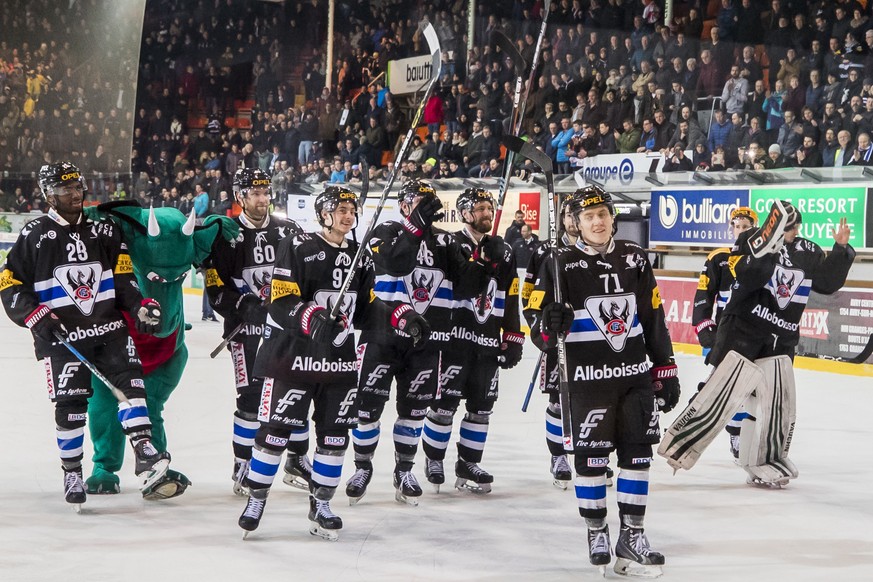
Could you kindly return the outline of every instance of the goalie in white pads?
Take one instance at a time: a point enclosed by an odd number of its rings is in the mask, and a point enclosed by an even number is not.
[[[799,323],[811,290],[828,295],[842,288],[856,252],[848,243],[851,232],[844,217],[832,232],[835,245],[827,256],[818,245],[798,236],[802,215],[790,202],[776,202],[760,229],[743,233],[738,238],[729,261],[735,284],[719,325],[710,358],[716,369],[706,384],[668,431],[658,451],[675,468],[690,469],[715,435],[749,397],[746,407],[749,415],[742,423],[739,448],[739,464],[748,472],[748,483],[780,487],[799,475],[797,469],[787,456],[794,427],[795,409],[795,389],[791,363],[799,337]],[[783,233],[770,238],[767,230]]]

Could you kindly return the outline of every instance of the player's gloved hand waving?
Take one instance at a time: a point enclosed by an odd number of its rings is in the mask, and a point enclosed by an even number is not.
[[[402,304],[393,311],[391,315],[391,325],[396,329],[404,332],[410,335],[413,339],[413,345],[420,348],[428,339],[431,333],[431,327],[429,323],[408,304]]]
[[[711,349],[715,343],[716,329],[716,325],[714,321],[710,319],[706,319],[698,324],[695,328],[701,347]]]
[[[678,370],[675,363],[671,357],[669,362],[665,364],[653,367],[650,372],[653,384],[653,389],[658,407],[659,411],[664,412],[668,412],[672,410],[678,402],[680,394],[680,388],[678,376]]]
[[[444,215],[440,211],[443,205],[439,198],[433,195],[422,198],[403,223],[405,229],[416,236],[421,237],[426,229],[431,226],[434,222],[441,219]]]
[[[498,356],[498,360],[499,366],[503,369],[508,369],[512,368],[518,364],[522,358],[523,348],[525,338],[524,334],[515,332],[504,332],[502,338],[502,342],[500,346],[501,352]]]
[[[325,345],[332,342],[346,327],[346,322],[345,318],[339,316],[335,319],[331,319],[329,311],[313,302],[309,302],[302,309],[300,316],[300,330],[315,343]]]
[[[67,334],[67,330],[61,321],[48,306],[41,304],[25,318],[25,324],[32,332],[36,336],[44,341],[53,342],[57,341],[55,334],[56,332],[66,338]]]
[[[543,342],[547,348],[554,348],[557,344],[557,338],[558,334],[565,333],[570,330],[574,317],[574,312],[570,306],[560,303],[554,302],[547,305],[543,310],[541,328],[541,334]]]
[[[131,311],[131,314],[135,328],[139,333],[146,334],[155,334],[160,328],[162,319],[161,312],[161,306],[156,300],[149,298],[144,298],[139,306],[135,306]]]
[[[247,293],[240,297],[236,304],[236,309],[239,316],[244,322],[255,325],[262,325],[266,322],[267,308],[255,294]]]

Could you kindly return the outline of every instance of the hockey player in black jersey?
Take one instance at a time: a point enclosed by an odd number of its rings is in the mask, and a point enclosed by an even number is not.
[[[232,184],[234,196],[242,211],[236,220],[240,227],[240,238],[230,242],[217,238],[205,268],[206,290],[213,308],[224,318],[224,339],[233,334],[228,346],[234,367],[237,398],[233,424],[234,492],[240,495],[247,493],[244,484],[250,463],[255,434],[259,426],[257,415],[263,380],[252,373],[266,318],[273,267],[279,242],[284,238],[302,233],[302,229],[292,220],[270,214],[271,194],[271,178],[260,169],[242,168],[235,173]],[[311,466],[306,456],[309,438],[308,427],[291,433],[286,464],[287,478],[299,486],[307,487]]]
[[[247,482],[250,492],[246,508],[239,519],[239,525],[248,532],[258,527],[271,485],[290,435],[306,426],[310,405],[314,406],[313,421],[316,439],[310,483],[310,533],[332,540],[337,540],[343,521],[331,511],[330,502],[339,483],[349,430],[356,425],[357,360],[353,323],[365,327],[380,319],[424,342],[429,334],[427,322],[407,304],[391,309],[373,294],[373,265],[365,253],[359,265],[352,265],[357,246],[346,237],[356,222],[357,194],[343,187],[329,186],[315,200],[315,211],[322,228],[316,233],[285,237],[279,246],[273,271],[271,294],[262,343],[256,358],[254,374],[264,378],[258,412],[259,428],[256,435]],[[341,297],[339,292],[347,275],[354,266],[353,276],[348,292]],[[331,319],[330,313],[334,305],[339,305],[337,319]]]
[[[467,258],[477,258],[482,253],[489,270],[487,284],[471,299],[455,300],[452,318],[451,343],[442,354],[440,393],[428,411],[424,426],[423,446],[426,456],[426,477],[437,489],[445,481],[443,464],[451,434],[453,418],[461,400],[465,398],[466,414],[461,422],[457,461],[455,467],[456,487],[479,493],[490,493],[493,477],[480,467],[488,429],[489,419],[498,395],[499,368],[508,369],[517,365],[522,356],[524,338],[519,321],[519,282],[512,253],[501,237],[488,237],[492,227],[494,205],[491,193],[479,188],[468,188],[457,198],[456,207],[466,227],[453,235]]]
[[[442,205],[432,187],[424,181],[412,179],[404,183],[398,195],[402,221],[384,223],[375,229],[368,244],[375,268],[374,294],[394,309],[408,303],[432,325],[430,340],[423,348],[415,346],[409,335],[381,324],[363,329],[359,346],[361,361],[357,399],[358,424],[353,433],[356,472],[348,482],[346,491],[352,505],[362,498],[373,475],[372,460],[379,440],[382,414],[390,393],[392,381],[397,381],[397,417],[393,429],[395,455],[394,484],[398,501],[415,505],[422,491],[412,470],[426,412],[437,391],[440,353],[451,341],[453,299],[470,297],[484,287],[486,271],[482,261],[469,261],[451,235],[433,227],[432,223],[440,218]]]
[[[730,247],[723,247],[713,251],[708,255],[698,281],[698,285],[693,302],[692,323],[703,351],[704,357],[708,355],[715,341],[717,325],[729,298],[734,279],[729,267]],[[729,226],[735,240],[744,232],[757,226],[758,214],[749,207],[738,207],[731,212]],[[739,436],[741,423],[749,415],[744,411],[739,411],[729,422],[726,429],[730,437],[730,451],[735,460],[739,458]],[[702,381],[698,387],[704,386]]]
[[[666,413],[678,402],[679,388],[670,338],[656,281],[644,250],[635,243],[614,239],[615,228],[614,209],[610,194],[592,185],[581,192],[576,215],[580,237],[575,246],[556,249],[555,259],[544,263],[528,303],[532,339],[542,350],[554,347],[558,334],[565,334],[570,410],[562,410],[571,420],[578,508],[588,527],[589,556],[592,563],[605,569],[612,556],[606,517],[606,468],[611,450],[617,450],[619,471],[616,487],[621,529],[616,548],[615,572],[628,575],[659,575],[664,556],[650,548],[643,529],[653,444],[659,442],[658,409]],[[564,303],[554,302],[555,269]]]
[[[169,466],[169,453],[159,453],[152,444],[141,362],[129,335],[122,311],[129,312],[138,331],[151,334],[160,327],[160,307],[156,301],[143,298],[138,289],[130,260],[118,229],[109,221],[93,221],[82,214],[85,192],[85,180],[76,166],[63,162],[41,166],[38,179],[40,190],[50,208],[49,213],[27,223],[7,256],[0,278],[0,296],[7,314],[17,325],[29,328],[33,335],[36,357],[44,362],[50,399],[55,405],[57,439],[64,476],[65,500],[78,506],[87,499],[82,474],[83,443],[88,399],[91,394],[91,373],[76,356],[60,342],[61,337],[100,370],[119,390],[118,418],[133,447],[136,459],[135,471],[144,490],[163,476]]]
[[[729,266],[735,279],[730,298],[721,316],[710,358],[716,368],[699,393],[668,431],[658,452],[675,468],[690,468],[730,415],[744,404],[749,416],[742,422],[739,446],[739,464],[748,473],[748,483],[780,488],[798,475],[798,470],[788,455],[794,429],[796,401],[792,362],[799,339],[800,321],[811,290],[829,295],[843,286],[856,253],[848,243],[851,231],[844,217],[833,231],[834,246],[827,256],[818,245],[798,236],[802,215],[790,202],[774,203],[770,214],[759,229],[742,233],[732,249]],[[735,378],[745,376],[747,381],[739,382]]]

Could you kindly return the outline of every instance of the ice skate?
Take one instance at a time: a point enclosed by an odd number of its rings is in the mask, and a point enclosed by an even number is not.
[[[309,490],[309,484],[311,479],[312,467],[309,458],[305,455],[300,455],[288,452],[284,469],[283,483],[302,490]]]
[[[464,490],[478,494],[486,494],[491,492],[493,480],[493,476],[479,467],[477,463],[469,462],[459,458],[455,467],[456,477],[455,488],[464,491]]]
[[[440,491],[440,487],[445,481],[444,465],[442,460],[435,460],[426,458],[425,467],[425,475],[428,482],[433,486],[434,492],[438,494]]]
[[[409,462],[398,462],[395,467],[393,475],[393,481],[396,492],[395,497],[396,501],[412,506],[418,506],[418,499],[423,492],[412,470],[413,463]]]
[[[739,435],[735,435],[731,434],[729,437],[730,441],[730,450],[733,460],[736,465],[740,465],[739,458],[739,453],[740,439]]]
[[[164,476],[167,472],[170,461],[170,454],[167,452],[160,453],[155,448],[149,439],[139,441],[134,447],[135,461],[135,473],[140,480],[140,491],[145,490],[150,487]]]
[[[664,574],[661,567],[666,561],[662,554],[651,549],[647,538],[642,527],[631,527],[624,524],[621,529],[619,538],[615,548],[616,562],[614,566],[615,573],[627,576],[650,578],[656,578]]]
[[[792,478],[796,478],[799,474],[795,465],[787,457],[767,464],[754,466],[744,467],[748,475],[746,483],[751,485],[773,489],[781,489],[787,485]]]
[[[372,463],[369,461],[355,461],[356,471],[351,478],[347,481],[346,493],[349,498],[349,505],[355,505],[363,498],[366,493],[368,485],[372,479],[373,471]]]
[[[587,533],[589,556],[590,563],[598,567],[602,576],[606,577],[606,566],[611,562],[611,546],[608,526],[604,523],[601,528],[595,528],[589,527]]]
[[[68,469],[64,468],[64,494],[66,502],[72,504],[76,513],[81,513],[81,506],[86,500],[86,492],[82,474],[82,468],[80,466],[73,469]]]
[[[551,456],[551,467],[550,471],[553,477],[553,485],[560,490],[567,490],[572,480],[572,470],[570,466],[566,455]]]
[[[264,511],[267,498],[269,493],[269,489],[255,489],[250,491],[246,506],[238,521],[239,526],[244,530],[243,539],[246,539],[249,533],[257,529],[260,523]]]
[[[318,500],[314,495],[310,495],[310,510],[308,515],[310,522],[310,534],[321,537],[329,541],[337,541],[339,531],[343,528],[342,519],[333,513],[330,507],[329,500]]]
[[[232,473],[233,487],[233,493],[238,496],[245,497],[249,495],[249,489],[246,484],[246,480],[250,467],[250,460],[234,461],[234,468]]]
[[[143,498],[147,500],[161,500],[170,499],[182,495],[185,491],[192,483],[185,475],[172,469],[168,469],[165,475],[155,482],[150,486],[143,489],[142,494]]]

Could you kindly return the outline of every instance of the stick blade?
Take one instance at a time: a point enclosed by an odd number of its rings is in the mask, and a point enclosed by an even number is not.
[[[514,70],[517,77],[523,77],[525,69],[525,61],[516,48],[504,33],[498,30],[493,30],[491,33],[490,42],[492,46],[498,47],[505,57],[509,57],[512,61]]]

